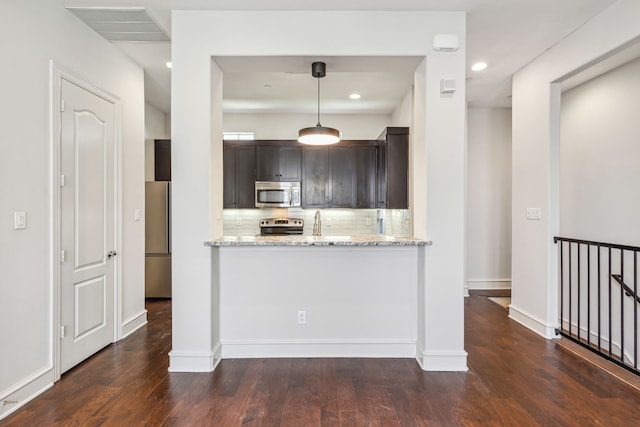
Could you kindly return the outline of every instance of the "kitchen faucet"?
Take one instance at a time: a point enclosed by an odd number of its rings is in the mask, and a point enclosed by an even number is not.
[[[313,236],[321,236],[321,220],[320,209],[315,212],[313,230]]]

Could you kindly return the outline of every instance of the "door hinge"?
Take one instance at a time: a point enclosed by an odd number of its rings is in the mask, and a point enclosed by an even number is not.
[[[60,175],[60,187],[64,187],[65,185],[65,175],[61,174],[63,175]]]
[[[60,339],[64,339],[65,338],[65,334],[66,330],[65,326],[61,326],[60,329]]]
[[[60,104],[60,112],[64,112],[65,110],[65,103],[64,99],[61,99]]]
[[[60,257],[60,262],[63,263],[65,262],[65,250],[61,250]]]

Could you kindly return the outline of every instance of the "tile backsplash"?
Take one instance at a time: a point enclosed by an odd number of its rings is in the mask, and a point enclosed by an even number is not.
[[[400,237],[406,237],[411,235],[409,211],[405,209],[320,209],[323,235],[348,235],[352,236],[382,234]],[[223,209],[223,234],[229,236],[253,236],[260,233],[259,224],[259,219],[281,217],[300,218],[304,220],[304,235],[312,234],[315,213],[316,209],[288,209]]]

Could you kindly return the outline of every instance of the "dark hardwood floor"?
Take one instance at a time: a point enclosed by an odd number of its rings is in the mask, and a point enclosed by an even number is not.
[[[465,373],[422,372],[413,359],[258,359],[223,360],[214,373],[167,373],[170,344],[170,304],[165,301],[148,301],[150,324],[121,342],[110,346],[70,371],[52,388],[0,423],[13,426],[147,426],[165,425],[188,426],[309,426],[324,425],[364,426],[640,426],[640,393],[552,341],[544,340],[508,318],[505,309],[481,296],[471,296],[465,300],[466,348],[469,354],[469,371]]]

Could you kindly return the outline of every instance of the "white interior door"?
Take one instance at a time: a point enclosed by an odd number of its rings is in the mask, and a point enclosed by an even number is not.
[[[114,341],[114,295],[115,265],[114,209],[115,155],[114,104],[63,78],[61,82],[61,139],[60,238],[61,248],[60,317],[61,327],[60,364],[61,374],[107,345]]]

